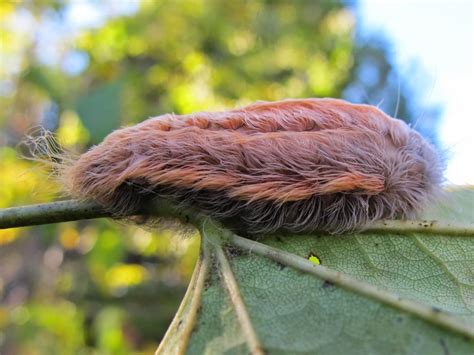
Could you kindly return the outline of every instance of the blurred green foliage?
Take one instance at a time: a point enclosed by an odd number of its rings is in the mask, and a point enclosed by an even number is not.
[[[112,11],[117,2],[42,1],[0,2],[0,101],[0,208],[61,198],[59,183],[36,163],[21,158],[29,152],[15,146],[38,125],[54,131],[61,145],[70,151],[78,153],[97,143],[114,128],[168,112],[182,113],[229,108],[259,100],[274,100],[290,97],[344,96],[355,101],[380,105],[392,115],[399,100],[399,118],[414,119],[412,95],[403,81],[398,86],[396,68],[391,64],[387,45],[383,40],[363,41],[355,37],[355,17],[350,6],[340,1],[238,1],[196,0],[129,2],[138,6],[125,15]],[[0,354],[125,354],[135,352],[151,353],[158,344],[181,299],[198,253],[199,241],[196,236],[184,238],[171,231],[145,231],[132,226],[101,220],[0,231]],[[93,7],[104,17],[101,23],[86,26],[88,16],[78,12],[80,3]],[[374,72],[367,81],[367,64]]]

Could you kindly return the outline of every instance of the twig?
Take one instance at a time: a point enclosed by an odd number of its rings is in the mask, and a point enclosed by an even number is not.
[[[95,203],[80,202],[76,200],[68,200],[49,203],[0,209],[0,229],[19,227],[87,219],[107,217],[128,217],[126,216],[115,216],[105,210]],[[426,220],[414,221],[384,220],[373,224],[361,232],[363,233],[388,232],[409,234],[407,233],[425,233],[440,234],[446,236],[474,236],[474,224],[464,224],[444,223],[437,221],[430,221]],[[153,203],[143,208],[138,214],[175,218],[180,220],[185,223],[190,223],[198,227],[204,217],[203,213],[191,207],[178,207],[171,201],[164,199],[156,199]]]
[[[112,215],[105,211],[98,205],[94,203],[85,203],[74,200],[67,200],[49,203],[16,207],[4,209],[0,209],[0,229],[29,226],[53,223],[105,217],[109,217]]]
[[[459,224],[447,223],[434,220],[383,220],[373,224],[364,231],[364,233],[381,232],[410,233],[428,233],[444,235],[463,236],[474,236],[474,223],[464,224]]]
[[[76,200],[66,200],[56,202],[0,209],[0,229],[31,226],[45,224],[106,217],[125,218],[131,216],[121,216],[115,215],[105,210],[98,204],[91,202],[83,202]],[[192,208],[177,208],[175,204],[165,199],[154,200],[149,206],[144,206],[142,210],[137,212],[137,215],[144,215],[175,218],[187,223],[198,225],[203,217],[200,212]]]

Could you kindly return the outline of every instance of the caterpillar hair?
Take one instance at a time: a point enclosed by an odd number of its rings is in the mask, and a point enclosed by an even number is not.
[[[90,149],[64,171],[65,188],[76,198],[95,201],[119,216],[133,214],[141,205],[158,196],[172,198],[179,206],[191,205],[200,209],[212,217],[253,234],[279,231],[298,232],[323,231],[336,234],[361,229],[378,219],[413,218],[436,193],[442,180],[442,164],[434,148],[415,131],[402,121],[388,116],[374,106],[352,104],[338,99],[290,99],[276,102],[259,102],[242,108],[221,112],[202,112],[185,115],[167,114],[149,119],[137,125],[117,130],[106,137],[102,143]]]

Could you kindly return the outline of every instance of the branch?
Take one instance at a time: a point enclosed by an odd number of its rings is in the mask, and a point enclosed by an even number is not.
[[[82,202],[75,200],[68,200],[42,204],[0,209],[0,229],[20,227],[70,221],[108,217],[122,218],[131,216],[118,216],[106,211],[97,204],[90,202]],[[366,233],[382,232],[403,233],[428,233],[457,236],[474,236],[474,224],[457,224],[423,220],[415,221],[384,220],[374,223],[361,232]],[[145,206],[136,215],[176,218],[185,223],[190,223],[199,228],[200,224],[205,216],[202,212],[190,207],[179,207],[169,199],[155,199],[149,206]]]
[[[93,203],[84,203],[74,200],[68,200],[49,203],[16,207],[4,209],[0,209],[0,229],[37,225],[86,219],[109,217],[112,215],[104,210],[98,205]]]
[[[67,200],[48,203],[0,209],[0,229],[38,225],[54,223],[107,217],[118,218],[125,218],[130,216],[115,215],[105,210],[98,204],[91,202],[81,202],[77,200]],[[183,222],[198,225],[204,216],[198,211],[192,208],[177,208],[175,204],[165,199],[158,199],[148,206],[144,206],[142,210],[137,213],[137,215],[165,217],[178,219]]]
[[[366,229],[363,230],[364,233],[385,232],[402,233],[406,234],[411,233],[425,233],[458,236],[474,236],[474,224],[472,223],[461,224],[440,222],[436,220],[382,220],[371,225]]]

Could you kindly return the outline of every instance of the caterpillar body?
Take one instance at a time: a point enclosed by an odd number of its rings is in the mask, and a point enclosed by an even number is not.
[[[360,229],[374,221],[384,218],[412,218],[436,192],[442,179],[442,165],[434,148],[404,122],[390,117],[374,106],[353,104],[337,99],[289,99],[275,102],[260,102],[241,108],[220,112],[202,112],[185,115],[168,114],[152,118],[133,126],[117,130],[106,137],[102,143],[86,152],[65,171],[66,187],[73,196],[97,202],[118,215],[131,215],[142,204],[158,196],[166,196],[181,205],[192,205],[224,223],[228,222],[250,233],[324,231],[335,234]]]

